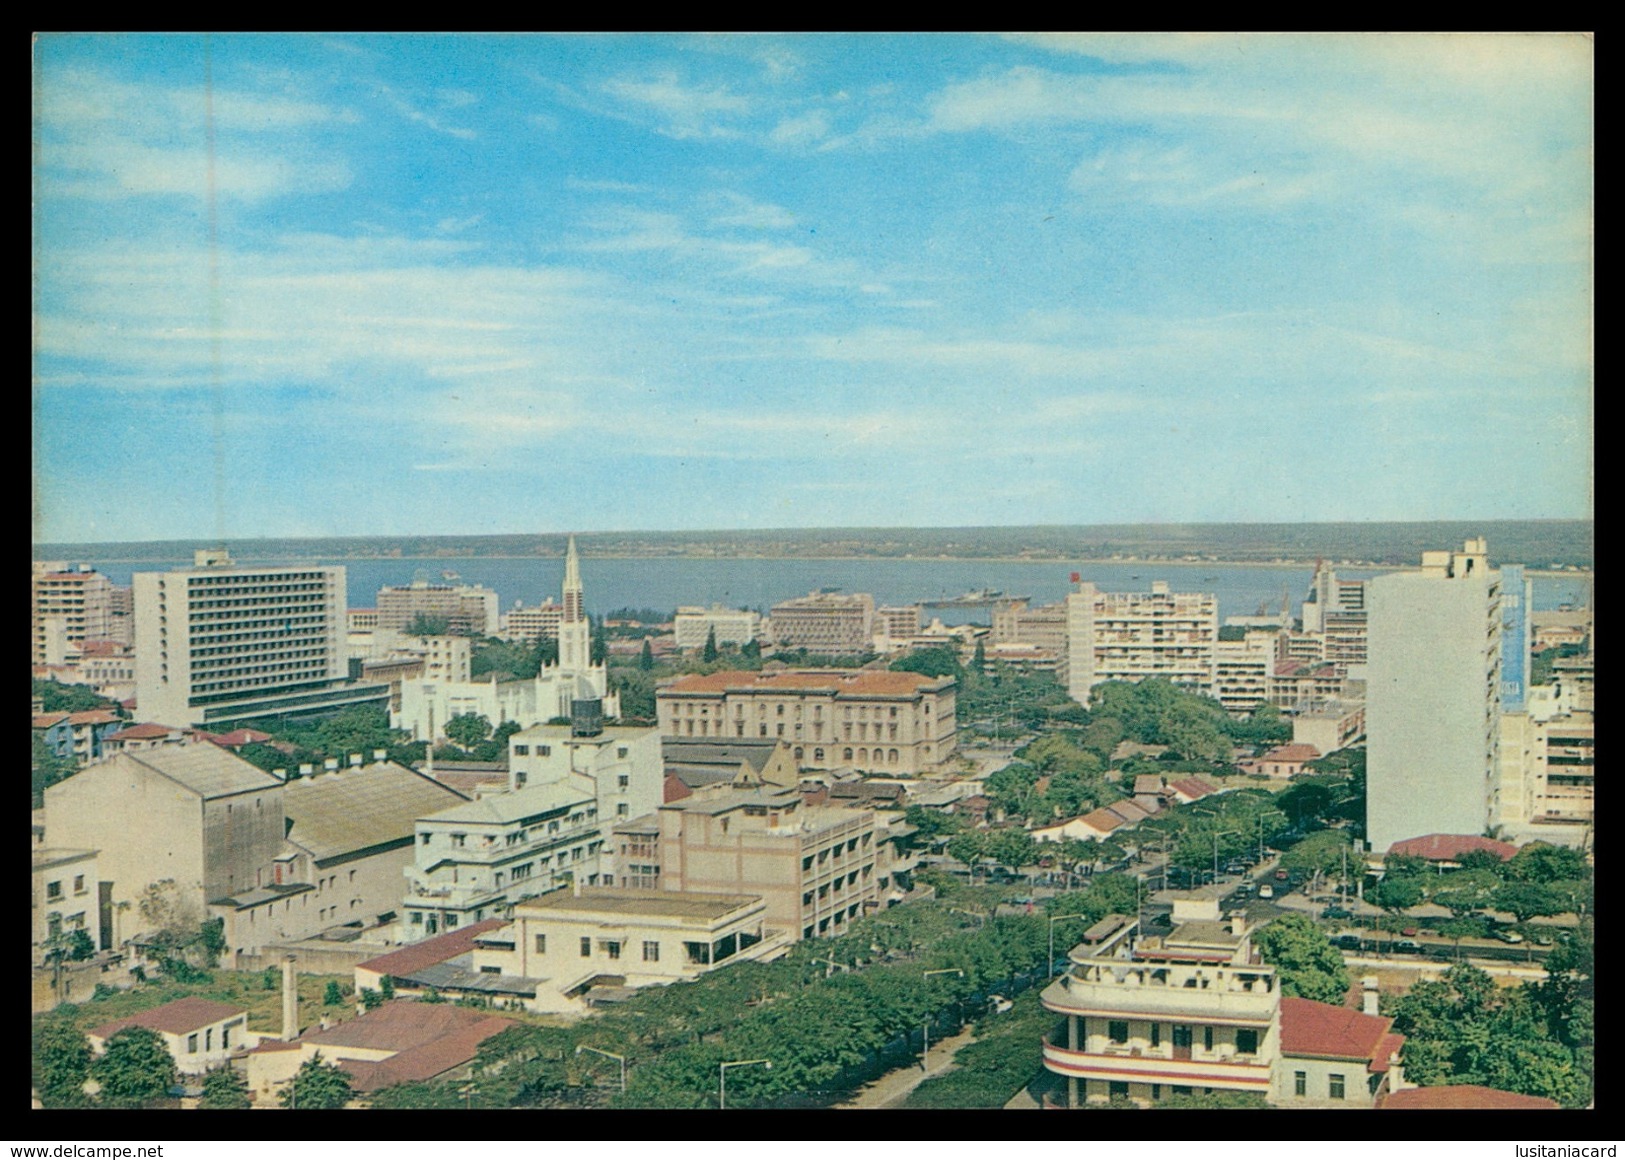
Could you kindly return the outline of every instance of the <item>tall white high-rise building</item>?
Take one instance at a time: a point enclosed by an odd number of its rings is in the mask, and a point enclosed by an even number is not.
[[[192,568],[134,574],[137,708],[142,720],[183,727],[255,718],[316,715],[362,704],[386,704],[388,687],[347,683],[345,568],[313,565],[237,566],[224,551],[198,551]]]
[[[1080,582],[1067,597],[1067,684],[1069,696],[1087,707],[1092,687],[1114,680],[1134,682],[1157,676],[1204,695],[1212,693],[1215,674],[1215,649],[1219,628],[1217,602],[1213,594],[1171,593],[1166,582],[1157,581],[1149,593],[1111,593],[1099,591],[1092,582]]]
[[[1386,852],[1396,841],[1436,833],[1478,835],[1496,818],[1497,753],[1501,704],[1501,576],[1487,564],[1487,546],[1482,538],[1467,541],[1461,551],[1424,551],[1421,571],[1384,574],[1369,583],[1369,655],[1367,681],[1367,838],[1374,853]]]
[[[33,664],[61,664],[80,652],[85,640],[109,639],[111,631],[112,585],[106,576],[85,565],[70,566],[64,562],[34,562],[32,573]]]

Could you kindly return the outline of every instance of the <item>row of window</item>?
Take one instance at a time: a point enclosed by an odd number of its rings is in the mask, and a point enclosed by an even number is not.
[[[621,956],[623,945],[622,940],[598,939],[597,944],[599,953],[610,960],[618,960]],[[658,941],[644,940],[642,944],[642,962],[658,962],[660,958],[660,945]],[[580,936],[579,941],[579,957],[588,958],[592,956],[594,940],[589,936]],[[537,955],[547,954],[547,937],[545,933],[536,933],[534,937],[534,950]]]
[[[1344,1074],[1333,1073],[1328,1075],[1328,1085],[1327,1098],[1340,1100],[1346,1098],[1346,1078]],[[1305,1097],[1308,1093],[1308,1077],[1306,1071],[1294,1071],[1294,1096]]]

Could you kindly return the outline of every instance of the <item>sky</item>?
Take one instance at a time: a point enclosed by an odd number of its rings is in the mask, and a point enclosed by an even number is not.
[[[1582,35],[70,35],[40,35],[33,44],[33,531],[35,542],[686,529],[1590,517],[1592,500],[1593,42]]]

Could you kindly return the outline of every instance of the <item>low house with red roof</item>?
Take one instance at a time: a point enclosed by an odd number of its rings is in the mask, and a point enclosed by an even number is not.
[[[1390,847],[1389,853],[1418,857],[1443,866],[1459,865],[1460,858],[1467,853],[1477,851],[1492,853],[1504,861],[1510,860],[1518,851],[1517,845],[1475,835],[1430,834],[1397,842]]]
[[[136,751],[168,745],[177,745],[185,743],[188,735],[184,730],[156,723],[141,723],[123,728],[105,737],[104,744],[110,754],[125,751]]]
[[[1375,1105],[1381,1109],[1420,1110],[1558,1110],[1561,1106],[1552,1099],[1509,1092],[1478,1085],[1443,1085],[1430,1087],[1415,1087],[1389,1092]]]
[[[1199,777],[1191,776],[1171,781],[1168,785],[1168,792],[1180,803],[1187,804],[1221,792],[1219,788]]]
[[[402,1082],[455,1078],[472,1063],[480,1043],[515,1025],[514,1021],[482,1010],[396,999],[330,1028],[312,1030],[293,1042],[266,1041],[245,1057],[250,1091],[262,1105],[306,1063],[316,1056],[347,1071],[353,1091],[362,1096]]]
[[[1127,825],[1122,815],[1102,806],[1088,814],[1033,829],[1029,834],[1037,841],[1061,841],[1068,838],[1082,841],[1103,839]]]
[[[105,708],[76,712],[59,712],[37,713],[32,716],[32,727],[57,758],[72,758],[82,765],[104,756],[106,738],[120,729],[123,723],[116,713]]]
[[[354,983],[358,994],[367,989],[381,991],[384,977],[390,978],[393,986],[403,990],[427,990],[427,984],[414,984],[414,978],[428,969],[463,960],[470,961],[476,943],[509,924],[506,919],[494,918],[481,921],[413,943],[400,949],[358,964],[354,969]]]
[[[1321,753],[1315,746],[1308,744],[1287,744],[1274,747],[1256,759],[1238,763],[1238,769],[1244,774],[1261,774],[1269,777],[1288,778],[1300,775],[1309,763],[1320,758]]]
[[[199,1074],[225,1063],[231,1055],[250,1046],[257,1037],[246,1031],[247,1010],[235,1005],[197,997],[187,997],[93,1028],[87,1033],[93,1052],[99,1055],[105,1052],[107,1040],[128,1027],[143,1027],[157,1032],[163,1039],[180,1072],[184,1074]]]
[[[1321,1003],[1297,997],[1283,997],[1280,1004],[1281,1056],[1276,1089],[1270,1101],[1277,1106],[1292,1108],[1370,1108],[1388,1092],[1392,1073],[1396,1074],[1404,1036],[1392,1031],[1392,1019],[1367,1011]],[[1370,992],[1369,1008],[1375,1008],[1375,991]]]

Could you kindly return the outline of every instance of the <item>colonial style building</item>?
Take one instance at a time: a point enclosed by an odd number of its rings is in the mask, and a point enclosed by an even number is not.
[[[1177,1093],[1247,1092],[1268,1098],[1281,1050],[1279,980],[1252,949],[1250,932],[1241,916],[1219,922],[1216,903],[1199,904],[1183,913],[1177,900],[1174,931],[1163,937],[1139,937],[1138,922],[1118,916],[1086,932],[1083,944],[1071,951],[1069,970],[1043,991],[1041,1003],[1064,1019],[1043,1043],[1044,1067],[1067,1079],[1067,1106],[1106,1102],[1118,1095],[1149,1106]]]
[[[568,782],[551,782],[478,799],[417,819],[415,862],[404,870],[409,884],[403,904],[402,941],[413,941],[488,919],[508,916],[512,904],[573,879],[597,882],[602,839],[595,794]]]
[[[725,894],[759,894],[765,900],[767,923],[801,938],[839,936],[857,916],[901,899],[906,888],[895,871],[893,852],[870,810],[804,806],[799,789],[765,789],[689,797],[663,806],[652,815],[615,826],[613,834],[622,887]]]
[[[958,746],[954,680],[904,672],[834,669],[770,672],[727,672],[679,677],[657,689],[657,717],[662,735],[683,739],[769,738],[789,743],[796,761],[809,769],[853,768],[891,774],[913,774],[946,761]]]

